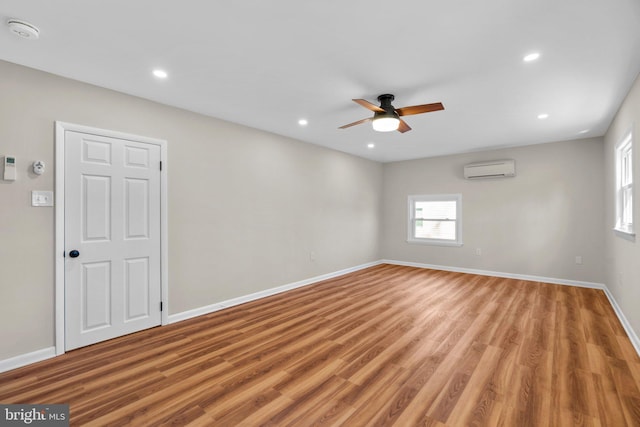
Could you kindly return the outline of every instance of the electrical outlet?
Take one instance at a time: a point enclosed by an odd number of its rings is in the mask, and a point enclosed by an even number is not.
[[[314,251],[310,251],[312,252],[309,252],[309,257],[310,261],[314,262],[316,259],[316,253]]]
[[[476,248],[475,251],[475,255],[477,256],[481,256],[482,254],[482,249],[480,248]]]
[[[581,265],[583,264],[583,260],[582,256],[575,256],[575,264],[577,265]]]

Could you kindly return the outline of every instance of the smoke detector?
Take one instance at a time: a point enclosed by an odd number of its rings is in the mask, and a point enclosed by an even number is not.
[[[33,25],[27,22],[15,19],[11,19],[6,22],[10,30],[10,31],[20,37],[27,39],[34,39],[34,40],[39,38],[39,29]]]

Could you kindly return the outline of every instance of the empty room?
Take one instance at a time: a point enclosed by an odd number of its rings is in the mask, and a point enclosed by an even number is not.
[[[0,11],[0,425],[191,426],[640,426],[640,249],[637,244],[640,113],[640,3],[632,0],[439,2],[431,1],[270,2],[3,0]]]

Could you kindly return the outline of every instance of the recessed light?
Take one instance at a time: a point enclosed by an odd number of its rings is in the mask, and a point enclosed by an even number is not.
[[[308,124],[308,120],[306,119],[299,119],[298,122],[299,125],[302,126],[306,126]]]
[[[161,69],[156,69],[154,70],[153,71],[153,75],[158,78],[163,79],[167,78],[168,76],[167,72]]]
[[[540,57],[540,53],[536,52],[534,52],[529,54],[528,54],[522,59],[526,62],[531,62],[536,60]]]
[[[375,144],[373,143],[368,143],[367,146],[370,150],[371,149],[375,147]]]
[[[585,134],[589,132],[591,130],[589,129],[585,129],[578,132],[580,134]]]
[[[549,116],[550,115],[546,113],[542,113],[537,116],[537,118],[543,120],[548,118]]]

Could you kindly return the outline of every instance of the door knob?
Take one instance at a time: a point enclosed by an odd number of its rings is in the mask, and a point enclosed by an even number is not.
[[[71,258],[75,258],[79,256],[80,254],[78,250],[73,250],[69,252],[69,255]]]

